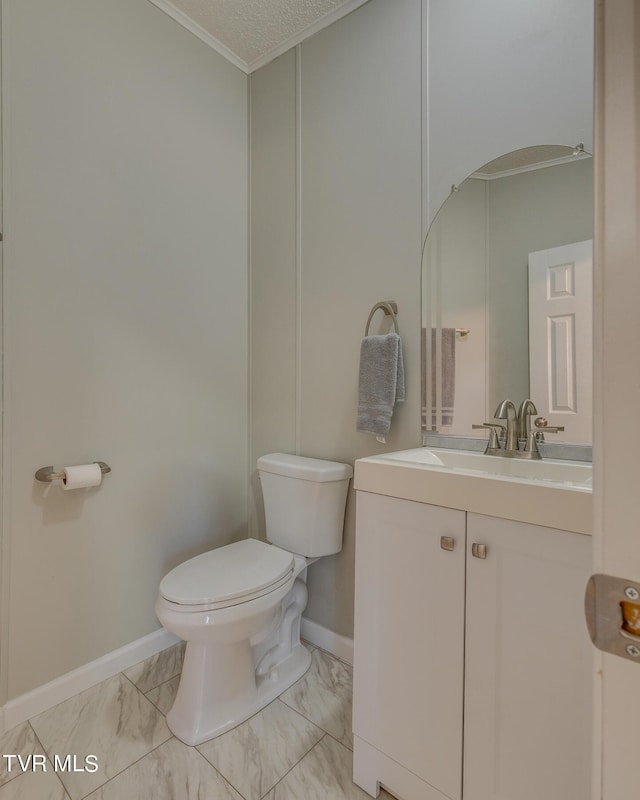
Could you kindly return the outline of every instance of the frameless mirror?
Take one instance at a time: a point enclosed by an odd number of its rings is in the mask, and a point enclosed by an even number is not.
[[[491,420],[499,403],[508,397],[517,405],[531,397],[539,415],[564,430],[546,441],[591,443],[591,370],[592,336],[591,265],[593,222],[593,162],[583,148],[545,145],[514,151],[484,165],[453,190],[431,225],[423,250],[422,285],[422,429],[457,436],[481,436],[472,426]]]

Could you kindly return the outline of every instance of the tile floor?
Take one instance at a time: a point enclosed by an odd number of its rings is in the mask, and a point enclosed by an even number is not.
[[[351,782],[352,752],[351,716],[352,668],[323,651],[312,648],[312,664],[306,675],[269,705],[240,726],[192,749],[173,737],[164,720],[177,690],[184,648],[178,644],[31,719],[0,737],[0,754],[21,754],[24,764],[29,754],[47,755],[46,772],[39,767],[23,772],[15,758],[9,772],[6,758],[0,758],[0,800],[139,800],[146,797],[162,800],[364,800],[370,797]],[[53,770],[55,755],[64,760],[66,754],[77,755],[77,768],[93,765],[84,756],[97,756],[98,771]],[[379,797],[393,800],[382,790]]]

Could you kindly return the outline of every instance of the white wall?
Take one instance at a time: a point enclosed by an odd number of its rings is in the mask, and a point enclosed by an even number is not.
[[[420,194],[421,190],[420,35],[420,0],[371,0],[361,8],[301,45],[296,58],[290,53],[252,76],[252,315],[253,321],[251,470],[257,456],[271,449],[352,463],[356,457],[420,444]],[[407,401],[396,410],[386,448],[355,429],[359,349],[369,311],[377,301],[396,299],[407,368]],[[353,635],[354,501],[349,497],[343,552],[314,564],[309,571],[310,598],[306,616],[338,633]],[[380,311],[370,330],[385,329]],[[271,158],[272,179],[270,187],[263,170]],[[288,213],[282,216],[273,209],[284,203]],[[258,512],[254,532],[263,535]]]
[[[158,628],[153,608],[160,577],[186,557],[246,535],[247,476],[247,79],[243,74],[145,0],[3,0],[5,206],[6,412],[4,593],[9,623],[3,634],[6,692],[10,699]],[[96,459],[107,461],[113,470],[99,489],[68,492],[34,482],[37,467],[87,462]]]

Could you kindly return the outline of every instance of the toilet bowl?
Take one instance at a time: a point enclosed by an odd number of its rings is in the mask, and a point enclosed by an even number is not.
[[[267,536],[272,543],[249,539],[217,548],[184,562],[166,575],[160,584],[155,613],[164,627],[187,642],[178,692],[166,720],[172,732],[187,745],[196,745],[232,729],[273,700],[306,672],[312,660],[308,651],[300,642],[300,619],[307,602],[306,567],[320,556],[336,552],[341,548],[345,503],[352,470],[349,465],[276,453],[257,460],[263,490]]]

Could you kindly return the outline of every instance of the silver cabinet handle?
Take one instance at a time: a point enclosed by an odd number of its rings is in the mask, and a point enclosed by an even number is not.
[[[486,559],[487,555],[487,545],[478,543],[472,543],[472,555],[477,558],[482,559]]]
[[[445,536],[440,536],[440,543],[441,549],[448,551],[453,551],[455,546],[455,541],[453,537]]]

